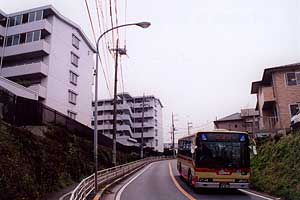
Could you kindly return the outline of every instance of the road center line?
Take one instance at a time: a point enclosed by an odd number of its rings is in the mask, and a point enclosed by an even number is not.
[[[172,180],[175,185],[180,192],[190,200],[196,200],[196,199],[184,190],[179,184],[175,178],[173,174],[173,172],[171,167],[171,163],[169,160],[169,172]]]
[[[261,198],[268,200],[276,200],[276,198],[272,198],[274,199],[266,197],[265,197],[261,195],[251,192],[247,191],[243,189],[237,189],[240,191],[247,194],[255,196]]]
[[[154,163],[149,164],[146,168],[145,168],[141,171],[129,181],[124,185],[122,187],[117,193],[116,198],[115,196],[115,200],[120,200],[122,193],[129,184],[131,183],[141,175],[148,169],[150,168],[150,166]]]

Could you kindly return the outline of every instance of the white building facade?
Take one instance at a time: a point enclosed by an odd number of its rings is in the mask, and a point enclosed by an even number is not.
[[[39,101],[53,109],[74,119],[85,125],[90,126],[92,94],[93,75],[94,57],[95,49],[78,25],[63,16],[52,6],[45,6],[28,10],[10,14],[6,14],[0,10],[0,55],[3,59],[2,66],[0,66],[0,76],[23,86],[37,93]]]
[[[143,96],[133,97],[126,93],[118,95],[117,112],[117,136],[116,134],[117,141],[125,145],[134,145],[139,146],[141,141],[142,125],[143,100]],[[144,124],[143,133],[144,143],[146,147],[149,147],[156,151],[163,152],[163,138],[162,109],[163,107],[159,99],[158,99],[153,96],[144,96]],[[112,138],[113,128],[113,99],[108,99],[104,100],[98,100],[98,109],[97,113],[98,123],[98,133],[101,133],[111,138]],[[94,125],[94,119],[92,119],[92,125]],[[94,101],[93,103],[93,109],[94,107]]]

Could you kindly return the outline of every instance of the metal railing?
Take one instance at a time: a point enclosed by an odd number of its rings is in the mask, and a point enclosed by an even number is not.
[[[168,157],[163,156],[159,157],[151,157],[121,165],[103,170],[97,172],[98,186],[103,185],[125,175],[135,169],[144,165],[148,164],[152,162],[166,159],[170,159],[172,157]],[[94,174],[82,180],[72,192],[70,197],[69,200],[83,200],[87,198],[90,193],[94,190]]]

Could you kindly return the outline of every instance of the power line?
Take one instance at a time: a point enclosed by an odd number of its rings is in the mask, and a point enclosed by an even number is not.
[[[127,22],[127,0],[125,0],[125,13],[124,11],[125,15],[125,25]],[[126,48],[126,32],[127,28],[125,26],[124,33],[124,45]]]
[[[89,19],[93,34],[95,42],[95,44],[97,43],[96,38],[96,36],[93,24],[91,17],[90,11],[89,8],[87,1],[88,0],[85,0],[86,7],[88,12]],[[102,61],[100,56],[98,56],[100,61],[100,64],[102,69],[106,84],[110,97],[112,97],[111,92],[109,88],[109,87],[105,71],[104,70]],[[94,80],[97,81],[99,80]]]
[[[106,50],[105,52],[105,47],[103,42],[102,41],[101,45],[104,56],[104,61],[105,65],[106,73],[109,74],[108,67],[108,54]],[[99,11],[99,1],[97,0],[95,0],[96,4],[97,16],[98,20],[98,24],[100,33],[103,33],[104,31],[103,29],[102,31],[101,25]],[[108,77],[108,83],[111,83],[109,76]]]
[[[89,19],[92,30],[95,43],[96,43],[96,37],[94,28],[93,23],[92,21],[90,12],[89,7],[87,1],[88,0],[85,0],[86,7],[88,12]]]
[[[109,0],[110,8],[110,13],[111,27],[112,29],[114,27],[113,23],[112,8],[112,0]],[[115,40],[114,35],[114,29],[112,32],[112,41],[113,49],[115,45],[114,44],[114,38]]]

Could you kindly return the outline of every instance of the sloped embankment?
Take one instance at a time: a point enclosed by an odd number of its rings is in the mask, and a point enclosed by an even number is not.
[[[279,141],[269,141],[258,146],[258,155],[252,158],[252,183],[254,187],[258,190],[266,192],[285,199],[294,200],[300,200],[300,138],[299,134],[293,134],[286,137],[282,137]]]
[[[53,126],[47,127],[45,132],[40,135],[34,134],[22,128],[13,128],[6,124],[0,121],[0,153],[1,157],[0,162],[0,199],[20,199],[24,200],[31,199],[41,199],[47,193],[57,190],[80,180],[84,177],[93,173],[93,146],[92,142],[75,136],[69,133],[63,128]],[[101,146],[99,148],[99,160],[101,160],[101,168],[105,168],[110,166],[111,154],[109,148]],[[125,154],[118,152],[118,160],[124,163],[137,159],[137,156]]]

